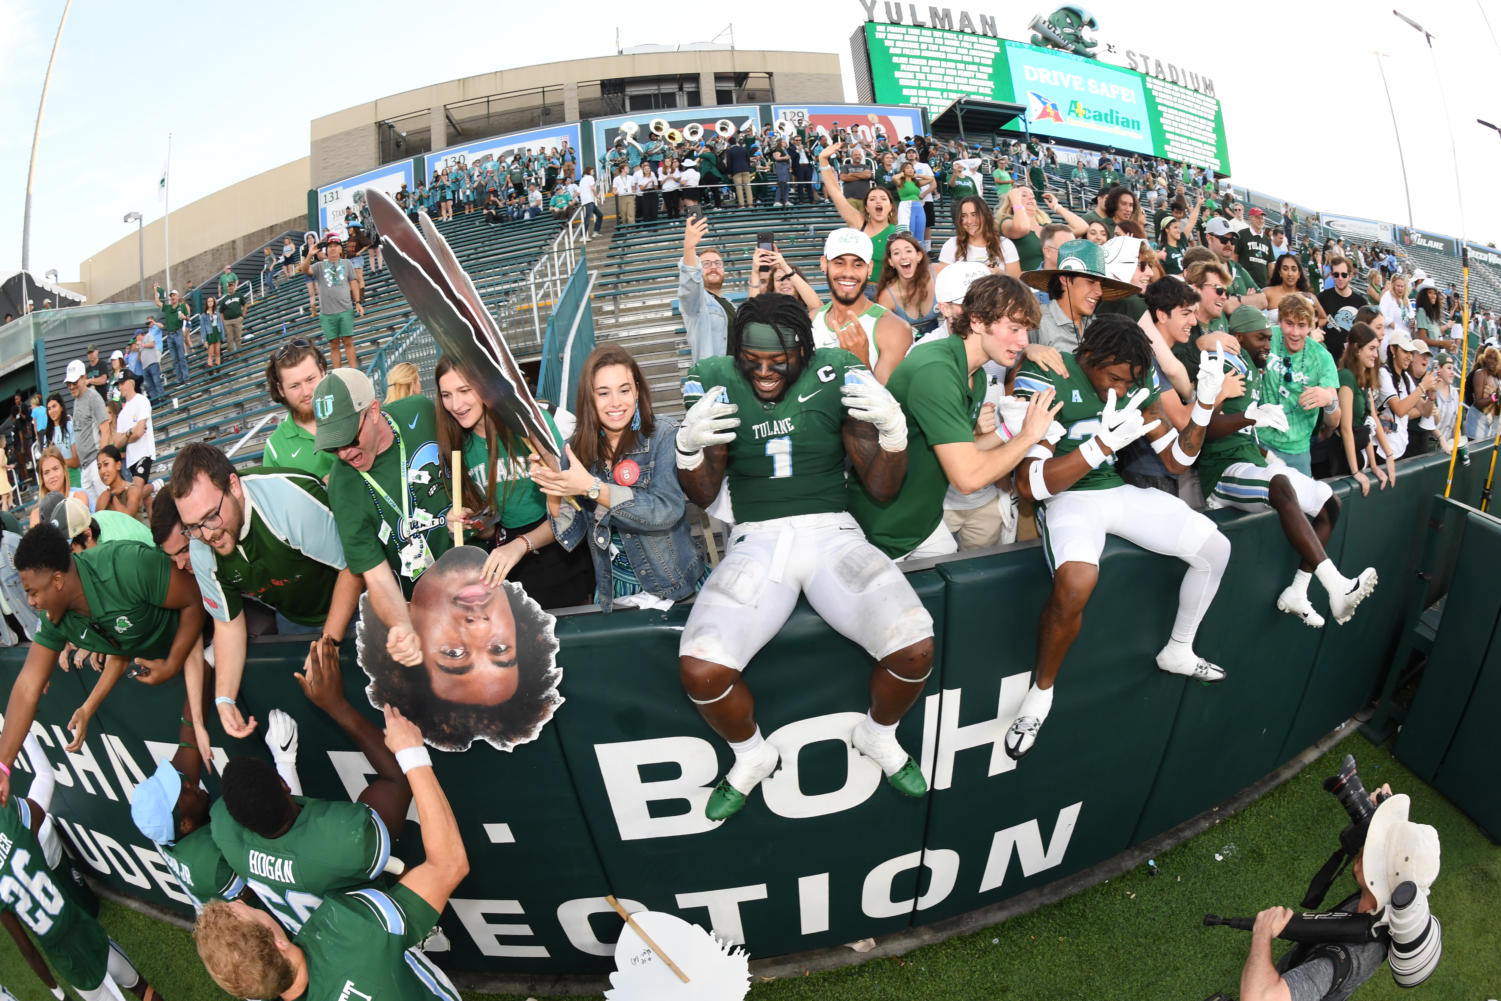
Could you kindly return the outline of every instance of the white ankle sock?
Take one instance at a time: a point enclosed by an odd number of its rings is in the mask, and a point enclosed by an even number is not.
[[[1295,573],[1292,581],[1291,588],[1297,596],[1306,598],[1313,573],[1299,569]]]
[[[1340,574],[1331,560],[1327,558],[1315,568],[1314,573],[1327,592],[1331,594],[1344,594],[1350,590],[1352,582]]]
[[[1029,689],[1025,696],[1018,712],[1018,716],[1033,716],[1041,720],[1045,720],[1050,712],[1053,700],[1054,688],[1041,689],[1034,684]]]
[[[876,722],[868,710],[864,725],[873,731],[879,733],[894,734],[899,723],[895,723],[887,725]]]
[[[764,743],[764,739],[758,726],[752,736],[744,741],[739,742],[729,741],[729,745],[737,756],[743,756],[754,752]]]

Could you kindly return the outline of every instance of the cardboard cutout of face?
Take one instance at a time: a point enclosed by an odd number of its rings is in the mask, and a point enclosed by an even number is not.
[[[391,703],[421,728],[428,745],[443,751],[464,751],[477,739],[504,751],[535,739],[564,699],[557,691],[562,672],[556,663],[555,619],[513,581],[492,589],[480,580],[486,553],[477,547],[463,546],[448,551],[416,581],[408,611],[423,651],[423,663],[411,668],[395,662],[386,652],[387,630],[363,596],[357,646],[359,663],[370,681],[366,691],[373,708]]]

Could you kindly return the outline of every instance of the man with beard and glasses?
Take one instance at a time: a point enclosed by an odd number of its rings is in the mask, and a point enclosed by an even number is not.
[[[226,732],[237,739],[249,736],[256,726],[253,716],[247,723],[235,703],[245,659],[248,630],[242,595],[253,597],[275,610],[278,634],[312,633],[341,643],[364,586],[361,578],[347,569],[337,527],[322,483],[311,475],[289,470],[253,469],[238,473],[228,458],[214,446],[197,441],[183,447],[174,463],[169,489],[176,504],[183,534],[190,538],[189,556],[207,614],[215,620],[213,647],[216,666],[215,705]]]
[[[735,308],[722,294],[725,272],[723,255],[716,249],[697,250],[709,227],[707,220],[700,216],[687,218],[684,229],[683,254],[678,266],[678,291],[679,309],[684,321],[686,338],[693,361],[725,355],[728,329],[734,318]]]
[[[896,314],[872,302],[866,295],[866,279],[871,270],[873,245],[869,235],[848,227],[834,230],[826,240],[820,266],[828,281],[832,301],[815,312],[813,319],[814,348],[841,348],[853,354],[872,371],[883,386],[913,343],[911,327]]]
[[[1218,217],[1210,220],[1206,227],[1207,246],[1220,256],[1231,276],[1227,284],[1228,299],[1225,305],[1226,312],[1231,312],[1241,304],[1252,305],[1259,309],[1266,309],[1266,297],[1250,273],[1238,260],[1238,233],[1225,218]]]
[[[277,426],[263,448],[262,466],[305,471],[325,482],[335,460],[332,454],[318,450],[314,445],[316,423],[313,407],[314,390],[328,369],[322,350],[307,340],[298,337],[277,350],[267,364],[265,381],[272,400],[287,406],[288,414]]]
[[[756,653],[784,627],[801,594],[834,630],[862,646],[875,662],[870,678],[871,709],[850,734],[855,748],[879,765],[893,787],[907,796],[922,796],[927,788],[920,769],[895,738],[897,725],[919,696],[933,664],[933,619],[895,564],[867,540],[849,510],[846,462],[874,500],[887,503],[896,495],[907,469],[907,423],[895,399],[847,350],[815,347],[807,310],[793,297],[768,293],[743,304],[731,331],[730,356],[698,361],[683,380],[684,403],[689,407],[676,438],[678,476],[687,498],[707,508],[727,480],[734,521],[726,556],[709,577],[682,630],[679,676],[687,695],[707,722],[732,748],[736,761],[708,799],[705,815],[719,821],[741,811],[754,788],[776,770],[781,757],[755,724],[753,697],[741,674]]]

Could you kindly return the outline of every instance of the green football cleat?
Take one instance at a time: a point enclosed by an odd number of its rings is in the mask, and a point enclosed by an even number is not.
[[[705,814],[708,819],[716,821],[724,820],[740,811],[746,804],[746,796],[733,787],[727,780],[721,780],[711,794],[706,806]]]
[[[926,782],[916,761],[909,757],[903,767],[893,774],[887,777],[888,783],[900,793],[906,796],[916,798],[924,796],[928,790]]]

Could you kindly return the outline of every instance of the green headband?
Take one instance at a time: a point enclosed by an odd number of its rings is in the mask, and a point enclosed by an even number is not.
[[[789,344],[778,329],[774,325],[763,322],[751,322],[744,325],[740,333],[739,344],[741,348],[757,351],[785,351],[789,349]],[[795,336],[791,341],[795,343]]]

